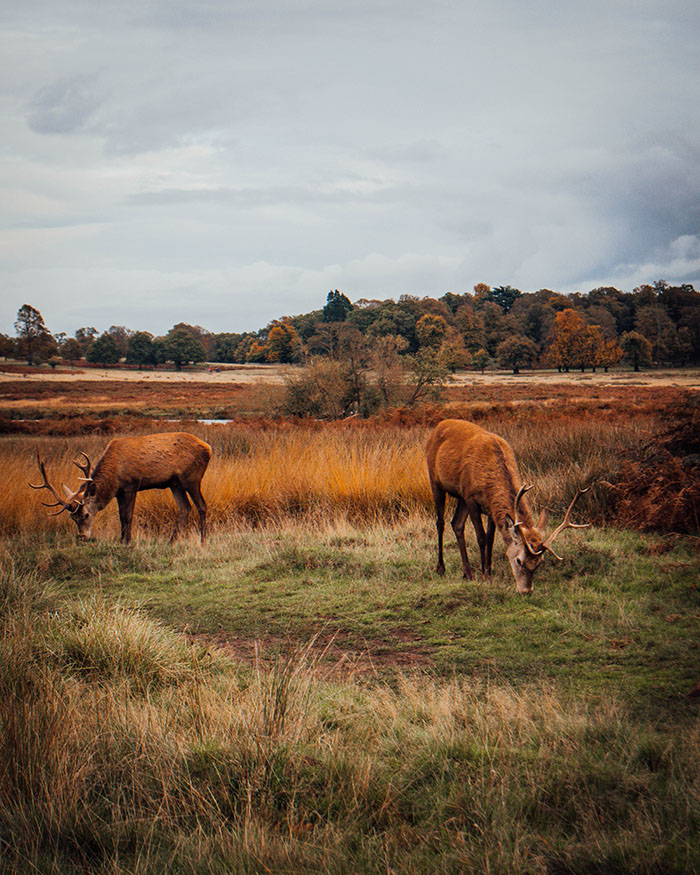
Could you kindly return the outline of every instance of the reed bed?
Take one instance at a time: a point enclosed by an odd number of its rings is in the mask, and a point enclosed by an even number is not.
[[[289,516],[344,516],[357,522],[391,521],[411,513],[429,513],[431,504],[424,458],[424,445],[429,430],[427,426],[363,428],[284,424],[255,427],[235,424],[214,427],[190,426],[191,430],[212,443],[213,457],[202,484],[212,527],[283,519]],[[541,423],[501,416],[484,425],[508,438],[518,458],[523,478],[535,484],[534,503],[559,512],[579,486],[610,478],[620,463],[620,453],[641,444],[649,435],[651,420],[616,423],[560,418],[547,427]],[[3,504],[1,532],[61,531],[72,527],[65,514],[52,518],[41,505],[41,494],[29,490],[27,483],[40,481],[36,461],[37,452],[45,461],[50,478],[58,490],[62,481],[77,489],[77,471],[72,462],[84,450],[95,462],[107,443],[104,437],[93,435],[77,438],[5,438],[0,445],[0,498]],[[138,495],[135,528],[162,535],[174,524],[175,510],[170,496],[153,492]],[[96,531],[111,538],[119,533],[115,502],[98,519]],[[580,507],[599,521],[605,516],[605,492],[598,488]]]

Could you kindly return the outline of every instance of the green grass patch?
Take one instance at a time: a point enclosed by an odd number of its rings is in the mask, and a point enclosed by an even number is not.
[[[499,543],[492,580],[462,581],[458,551],[448,547],[446,577],[434,574],[434,529],[429,519],[415,515],[395,526],[358,527],[342,520],[222,531],[202,550],[193,538],[173,545],[139,536],[131,548],[107,540],[79,547],[70,538],[51,535],[2,544],[0,559],[0,871],[192,872],[465,872],[683,872],[700,870],[697,836],[700,825],[698,700],[686,696],[700,677],[696,540],[597,529],[568,534],[562,563],[546,560],[530,598],[518,596]]]

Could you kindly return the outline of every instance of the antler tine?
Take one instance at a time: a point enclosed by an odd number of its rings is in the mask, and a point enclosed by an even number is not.
[[[61,510],[56,513],[60,513],[69,509],[70,504],[61,497],[56,491],[53,486],[49,483],[44,464],[37,451],[37,462],[42,476],[43,482],[38,485],[27,483],[33,489],[48,489],[57,502],[52,504],[41,503],[47,507],[56,507],[60,506]]]
[[[527,492],[534,488],[534,484],[527,486],[523,484],[520,488],[516,496],[514,503],[514,515],[516,523],[517,525],[518,521],[518,510],[520,501],[523,495]]]
[[[591,524],[579,524],[571,523],[569,518],[573,507],[581,496],[589,491],[591,487],[590,486],[585,489],[578,488],[576,495],[574,496],[567,509],[562,523],[557,527],[543,544],[543,548],[547,550],[558,559],[561,561],[562,559],[551,547],[552,542],[562,531],[568,528],[582,528],[589,527]]]
[[[83,472],[84,478],[80,479],[91,480],[91,468],[92,470],[91,462],[89,458],[85,452],[81,451],[81,455],[85,458],[86,464],[82,465],[76,460],[73,462],[76,467]]]
[[[534,550],[522,530],[523,523],[518,517],[519,504],[522,497],[526,492],[534,488],[534,484],[527,486],[523,484],[520,488],[516,496],[514,503],[514,516],[515,518],[514,527],[517,531],[527,551],[534,556],[538,556],[544,552],[544,548],[537,551]]]

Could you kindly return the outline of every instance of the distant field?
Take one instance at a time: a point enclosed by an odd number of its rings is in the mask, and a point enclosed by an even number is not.
[[[151,373],[109,371],[101,375],[54,376],[44,375],[18,379],[16,375],[0,380],[0,430],[9,431],[2,424],[3,420],[61,419],[122,417],[186,419],[233,419],[240,416],[278,416],[284,393],[283,379],[289,368],[270,366],[270,369],[232,370],[218,375]],[[516,376],[506,374],[482,375],[469,372],[458,374],[445,390],[446,403],[455,405],[460,416],[481,416],[488,412],[490,405],[559,408],[608,410],[608,416],[625,416],[641,409],[656,409],[681,395],[685,390],[700,387],[700,371],[639,373],[623,372],[612,374],[555,374],[547,372]],[[403,420],[423,421],[419,408],[416,413],[407,412]],[[117,421],[110,430],[115,431],[128,425]],[[82,424],[76,421],[74,430],[77,434]]]
[[[27,373],[21,380],[56,381],[121,381],[200,382],[218,384],[231,382],[268,384],[281,383],[294,367],[289,365],[229,364],[213,365],[207,368],[186,369],[180,372],[165,370],[140,370],[117,368],[75,368],[73,372],[63,368],[57,374],[48,369],[20,368]],[[691,387],[700,387],[700,368],[685,368],[680,369],[660,369],[635,372],[631,370],[614,370],[607,373],[574,371],[563,373],[551,370],[524,371],[517,375],[507,371],[489,371],[483,374],[476,371],[461,371],[452,376],[455,385],[483,385],[543,382],[550,383],[568,383],[582,385],[622,385],[631,383],[644,386],[659,385],[673,385]],[[4,370],[0,361],[0,382],[16,380],[18,367]]]

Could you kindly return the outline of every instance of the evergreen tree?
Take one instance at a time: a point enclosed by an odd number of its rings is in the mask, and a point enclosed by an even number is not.
[[[345,321],[349,312],[354,308],[347,296],[336,289],[328,293],[326,304],[323,309],[323,322],[338,322]]]

